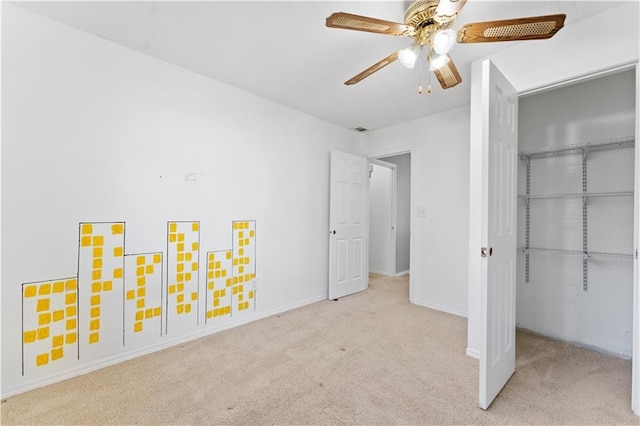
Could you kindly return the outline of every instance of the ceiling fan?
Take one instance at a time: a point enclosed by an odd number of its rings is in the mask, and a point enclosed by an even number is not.
[[[346,81],[346,85],[355,84],[398,59],[405,67],[412,69],[422,51],[426,50],[430,68],[434,73],[443,89],[454,87],[463,80],[448,53],[455,43],[475,43],[543,39],[550,38],[563,27],[566,14],[561,14],[491,21],[467,24],[455,31],[451,30],[461,9],[468,0],[416,0],[407,8],[404,18],[404,24],[363,16],[340,12],[334,13],[326,19],[326,27],[337,28],[369,32],[386,35],[411,37],[414,41],[410,46],[395,52]],[[419,93],[423,93],[420,85]]]

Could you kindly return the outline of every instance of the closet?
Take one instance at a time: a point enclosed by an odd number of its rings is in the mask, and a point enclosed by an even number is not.
[[[633,284],[633,216],[635,128],[635,70],[628,70],[552,90],[519,98],[518,250],[516,323],[518,327],[608,353],[630,358],[632,352]]]

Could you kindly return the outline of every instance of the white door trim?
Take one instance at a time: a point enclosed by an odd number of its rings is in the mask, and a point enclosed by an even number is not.
[[[635,142],[635,172],[634,195],[634,252],[635,252],[634,265],[633,317],[632,370],[632,409],[635,414],[640,416],[640,273],[638,255],[638,251],[640,247],[640,150],[638,146],[638,138],[640,135],[640,60],[635,62],[636,86],[636,102],[635,107],[636,111]]]
[[[578,83],[602,77],[619,72],[632,69],[637,66],[637,61],[628,61],[583,74],[581,74],[564,79],[551,82],[547,84],[526,90],[519,91],[518,96],[522,97],[553,90],[569,85]]]

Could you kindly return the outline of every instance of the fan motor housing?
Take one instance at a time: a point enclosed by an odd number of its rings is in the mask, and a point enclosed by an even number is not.
[[[409,25],[415,28],[416,32],[409,36],[414,39],[418,44],[423,45],[432,46],[432,41],[433,35],[439,30],[449,29],[455,23],[456,15],[450,16],[436,16],[436,10],[440,0],[416,0],[406,9],[404,20],[405,25]]]

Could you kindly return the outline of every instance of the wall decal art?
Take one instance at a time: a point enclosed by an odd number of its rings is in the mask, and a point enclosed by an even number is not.
[[[167,275],[168,285],[167,310],[167,324],[166,329],[168,334],[180,334],[195,328],[198,324],[198,305],[199,253],[199,246],[200,226],[199,222],[168,222],[168,238],[167,257],[168,271]]]
[[[129,347],[137,347],[149,345],[158,342],[162,334],[162,315],[163,307],[162,286],[163,256],[162,252],[125,255],[125,278],[124,282],[125,290],[124,321],[124,346]]]
[[[102,222],[98,223],[80,223],[80,243],[78,263],[79,313],[79,352],[82,359],[95,360],[116,354],[122,350],[123,344],[122,332],[123,328],[123,290],[125,227],[124,222]]]
[[[201,260],[200,221],[168,221],[166,230],[167,252],[125,253],[125,222],[83,222],[79,224],[77,275],[68,278],[22,283],[22,376],[29,377],[73,369],[83,363],[97,362],[132,350],[155,346],[168,336],[172,338],[193,334],[198,327],[252,314],[256,308],[256,221],[232,221],[231,249],[206,251]],[[205,265],[202,269],[203,285],[199,286],[201,262]]]
[[[254,310],[255,296],[255,292],[251,283],[255,276],[255,221],[239,221],[233,223],[233,287],[232,292],[233,300],[233,304],[240,313],[244,311]]]
[[[61,359],[77,361],[78,357],[77,282],[76,277],[55,280],[22,284],[23,315],[22,328],[23,359],[22,364],[22,374],[25,375],[25,371],[31,371],[36,367],[44,366],[54,363],[62,364]]]
[[[219,317],[231,317],[231,310],[233,282],[232,268],[233,262],[233,250],[224,250],[226,251],[207,252],[207,297],[205,322],[207,322]]]

